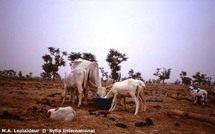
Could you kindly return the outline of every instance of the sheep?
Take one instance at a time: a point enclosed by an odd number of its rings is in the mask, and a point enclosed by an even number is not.
[[[190,92],[194,99],[194,104],[198,101],[198,97],[199,99],[200,97],[201,105],[205,105],[205,104],[207,101],[208,94],[206,90],[198,88],[195,88],[191,86],[189,88]]]
[[[134,115],[137,115],[140,107],[141,109],[142,107],[142,101],[144,101],[145,103],[144,96],[144,92],[145,84],[141,81],[133,79],[128,79],[123,81],[114,83],[111,89],[107,94],[105,97],[106,98],[108,98],[112,96],[113,95],[114,97],[112,101],[111,108],[110,107],[109,111],[113,111],[122,98],[128,97],[132,97],[134,100],[136,105],[136,109]],[[124,108],[125,106],[125,99],[124,101]],[[146,109],[145,107],[144,110]]]
[[[50,109],[48,110],[47,115],[48,119],[62,121],[71,121],[75,118],[76,114],[76,113],[71,106],[67,106],[69,107],[61,107]]]

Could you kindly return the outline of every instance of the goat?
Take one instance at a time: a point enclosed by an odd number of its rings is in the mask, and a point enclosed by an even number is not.
[[[136,109],[134,115],[137,115],[140,107],[142,108],[142,101],[144,101],[145,103],[144,96],[144,92],[145,84],[141,81],[133,79],[128,79],[123,81],[114,83],[111,89],[105,97],[105,98],[109,98],[113,93],[114,97],[111,105],[111,109],[110,107],[109,111],[113,111],[122,98],[128,97],[132,97],[135,102],[136,106]],[[124,108],[125,106],[125,98],[124,100]],[[145,108],[144,109],[145,111]]]
[[[190,92],[194,99],[194,105],[198,100],[200,97],[201,104],[204,105],[205,105],[205,104],[207,101],[208,94],[206,90],[198,88],[195,88],[191,86],[189,88]]]

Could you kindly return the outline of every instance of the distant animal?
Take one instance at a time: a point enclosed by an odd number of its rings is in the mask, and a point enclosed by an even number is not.
[[[198,100],[199,98],[201,102],[201,105],[205,105],[205,104],[207,101],[208,94],[206,90],[198,88],[194,88],[193,86],[189,86],[189,88],[190,92],[194,99],[194,105]]]
[[[80,107],[82,99],[82,94],[87,85],[86,81],[87,77],[86,74],[86,70],[81,68],[77,68],[72,70],[67,74],[67,73],[65,74],[64,83],[64,90],[62,94],[63,100],[62,99],[62,104],[64,103],[66,96],[68,93],[69,92],[70,92],[72,100],[73,105],[75,102],[75,97],[77,94],[78,98],[78,107]],[[86,98],[85,99],[86,101]]]
[[[69,107],[61,107],[50,109],[48,110],[47,115],[48,119],[62,121],[71,121],[75,118],[76,114],[76,113],[71,106],[67,106]]]
[[[122,98],[128,97],[132,97],[135,102],[136,106],[136,109],[134,115],[137,115],[140,108],[142,108],[143,106],[142,102],[144,102],[145,104],[144,93],[145,85],[143,81],[132,79],[128,79],[120,82],[115,82],[112,87],[110,91],[109,91],[105,97],[106,98],[108,98],[112,96],[113,95],[114,97],[112,101],[111,108],[110,107],[109,111],[113,111],[116,107]],[[124,108],[125,106],[125,99],[124,101]],[[144,104],[144,111],[146,109]]]
[[[92,91],[94,96],[96,96],[97,93],[99,97],[104,97],[106,95],[106,91],[104,87],[103,89],[101,83],[101,78],[99,76],[99,68],[97,62],[93,62],[86,60],[80,59],[76,59],[78,60],[74,60],[71,66],[71,70],[73,70],[77,68],[81,68],[86,70],[86,76],[87,76],[84,83],[88,83],[86,84],[90,86],[89,87],[94,88],[90,91]],[[86,86],[84,93],[85,94],[85,98],[87,98],[88,93],[88,86]]]

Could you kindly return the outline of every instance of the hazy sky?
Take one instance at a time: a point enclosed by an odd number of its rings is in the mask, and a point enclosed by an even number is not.
[[[41,65],[44,63],[41,57],[45,54],[48,54],[48,47],[51,46],[58,48],[62,51],[73,52],[89,52],[95,54],[100,67],[105,67],[106,72],[110,70],[105,60],[110,48],[116,49],[129,57],[127,61],[122,63],[122,75],[127,77],[127,73],[131,68],[136,72],[141,72],[145,80],[156,78],[153,74],[157,68],[172,68],[171,78],[170,82],[179,79],[179,75],[182,70],[187,72],[190,78],[198,71],[205,74],[215,80],[215,0],[103,0],[10,0],[0,0],[0,70],[12,69],[16,71],[22,71],[24,75],[33,72],[33,76],[39,76],[42,71]],[[67,66],[59,68],[61,76],[70,69],[67,61]]]

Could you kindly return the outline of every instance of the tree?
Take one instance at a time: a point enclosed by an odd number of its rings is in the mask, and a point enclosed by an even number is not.
[[[31,72],[25,76],[27,77],[25,78],[32,78],[32,74],[34,73]]]
[[[46,54],[43,56],[42,57],[45,63],[42,66],[42,67],[44,71],[44,72],[40,74],[44,78],[52,79],[51,78],[54,80],[57,78],[55,77],[59,77],[58,70],[59,72],[59,67],[61,66],[65,66],[66,62],[64,61],[63,57],[67,55],[67,52],[63,51],[64,52],[60,53],[60,49],[59,48],[49,47],[48,47],[50,54]]]
[[[83,59],[91,61],[96,61],[96,58],[94,54],[90,53],[85,53],[87,52],[82,53],[78,52],[70,52],[72,53],[68,56],[68,60],[72,62],[75,60],[80,58]]]
[[[134,70],[132,69],[130,69],[128,73],[129,77],[128,75],[128,78],[133,78],[134,74]]]
[[[13,78],[11,77],[16,77],[16,72],[13,70],[2,70],[4,71],[0,71],[0,77],[8,77]]]
[[[192,79],[188,77],[187,76],[187,72],[183,71],[181,71],[180,76],[181,79],[183,84],[188,85],[190,85],[192,81]]]
[[[68,56],[68,60],[73,61],[77,59],[82,58],[81,54],[82,55],[80,52],[75,53],[77,52],[70,52],[72,53]]]
[[[96,61],[96,58],[94,54],[90,53],[83,53],[83,54],[82,58],[86,60],[88,60],[92,62],[92,61]]]
[[[21,79],[22,76],[23,78],[22,71],[19,71],[18,75]]]
[[[163,85],[164,83],[165,80],[170,78],[171,69],[162,68],[164,69],[162,71],[161,68],[157,68],[156,72],[152,75],[158,76],[160,80],[162,80]]]
[[[194,75],[193,76],[194,79],[193,82],[197,82],[199,86],[200,85],[203,84],[203,85],[206,84],[210,84],[211,82],[211,77],[206,77],[206,74],[202,74],[199,72],[198,72]]]
[[[140,72],[136,72],[135,74],[133,69],[130,69],[128,73],[129,74],[128,78],[131,78],[141,80],[143,81],[143,79]]]
[[[121,54],[118,50],[112,49],[110,49],[109,53],[107,55],[106,61],[107,61],[109,66],[111,70],[111,76],[114,81],[115,81],[120,77],[119,73],[120,74],[119,72],[121,69],[120,63],[127,60],[129,58],[125,56],[127,55],[122,53]]]
[[[206,81],[202,84],[210,86],[212,82],[211,79],[212,81],[212,77],[206,77],[205,80]]]

